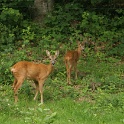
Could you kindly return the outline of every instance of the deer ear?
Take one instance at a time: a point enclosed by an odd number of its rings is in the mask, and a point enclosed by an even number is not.
[[[78,45],[79,43],[78,39],[77,41],[76,41]]]
[[[78,47],[81,43],[78,41],[76,41],[78,45]]]
[[[59,54],[59,50],[58,49],[55,53],[56,58]]]
[[[50,53],[47,49],[46,52],[47,56],[50,56]]]

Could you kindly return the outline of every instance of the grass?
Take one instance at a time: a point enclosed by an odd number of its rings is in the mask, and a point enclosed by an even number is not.
[[[12,95],[13,95],[9,86],[3,86],[1,94],[1,98],[0,113],[0,122],[3,124],[15,124],[13,123],[20,124],[24,123],[31,124],[38,124],[36,123],[45,124],[66,124],[64,123],[73,124],[119,124],[123,124],[124,122],[124,116],[123,109],[124,105],[120,105],[124,103],[119,103],[118,109],[111,103],[115,101],[109,101],[106,105],[106,101],[109,99],[104,97],[102,97],[108,95],[103,92],[100,94],[99,92],[99,97],[97,94],[97,99],[95,103],[91,102],[83,101],[77,101],[71,98],[63,98],[59,100],[55,100],[51,101],[52,100],[46,100],[44,104],[45,105],[41,105],[37,99],[37,101],[33,101],[27,94],[20,94],[20,101],[16,104],[14,104],[14,100]],[[123,102],[120,100],[124,100],[124,93],[122,92],[123,93],[119,93],[117,97],[114,98],[120,97],[118,98],[119,102]],[[113,97],[110,95],[106,96],[109,97]],[[6,92],[3,90],[6,89]]]
[[[124,86],[123,75],[124,65],[122,62],[120,65],[120,61],[121,60],[109,57],[107,59],[102,53],[98,55],[96,54],[87,55],[86,58],[81,57],[78,63],[78,74],[79,76],[77,81],[73,80],[74,74],[73,71],[72,78],[73,86],[68,86],[66,82],[66,76],[65,67],[60,65],[62,60],[62,56],[58,61],[55,69],[53,74],[45,81],[44,90],[44,105],[40,105],[40,100],[33,101],[34,92],[27,82],[25,82],[19,92],[19,102],[16,104],[14,104],[13,92],[10,85],[1,85],[0,88],[0,123],[3,124],[43,124],[124,124]],[[93,92],[89,86],[89,85],[93,83],[101,83],[101,86],[99,87]]]

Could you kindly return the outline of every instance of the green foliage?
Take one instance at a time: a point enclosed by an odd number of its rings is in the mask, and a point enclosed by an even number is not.
[[[29,42],[33,40],[34,40],[35,34],[33,30],[33,23],[28,22],[27,20],[23,20],[23,15],[18,11],[20,10],[16,10],[11,8],[4,8],[1,13],[0,18],[0,36],[1,44],[0,42],[1,51],[6,50],[4,51],[8,50],[6,51],[12,51],[15,46],[19,47],[17,46],[21,45],[24,46],[28,44],[29,46]],[[22,40],[22,43],[18,42],[18,41]]]
[[[9,45],[13,44],[13,42],[15,38],[15,34],[6,26],[1,23],[0,24],[0,39],[1,43],[0,41],[0,47],[1,51],[6,51],[7,52],[12,50],[12,46]]]
[[[35,0],[18,0],[14,1],[6,0],[1,0],[0,9],[1,10],[4,8],[10,8],[15,9],[20,11],[21,14],[22,12],[25,17],[29,17],[30,18],[29,14],[30,16],[29,7],[30,6],[32,6],[34,1]]]
[[[104,51],[108,53],[108,55],[118,55],[122,57],[124,53],[122,49],[123,49],[123,37],[124,29],[123,31],[124,20],[123,16],[124,12],[122,9],[116,9],[115,11],[115,15],[112,17],[108,15],[101,12],[93,11],[92,12],[79,4],[74,2],[75,3],[67,4],[64,6],[56,5],[55,8],[53,12],[48,14],[45,19],[44,21],[44,25],[40,26],[36,25],[38,24],[31,23],[26,19],[25,21],[24,18],[24,14],[22,15],[18,9],[13,8],[4,6],[5,7],[2,7],[1,15],[0,15],[2,26],[1,31],[3,34],[1,40],[2,38],[2,44],[0,45],[9,44],[12,50],[15,44],[17,46],[23,46],[32,44],[48,47],[48,46],[57,42],[57,44],[61,42],[68,42],[72,43],[76,40],[80,40],[81,41],[85,38],[90,37],[92,40],[96,45],[100,43],[101,42],[105,42],[105,47]],[[96,5],[97,2],[99,3],[104,1],[95,1],[94,1]],[[21,45],[19,41],[22,40]],[[3,47],[1,46],[4,50],[4,45]],[[21,4],[21,0],[19,5]]]
[[[71,34],[77,32],[76,27],[77,29],[79,21],[81,18],[81,16],[80,16],[83,11],[82,7],[78,4],[67,4],[63,7],[59,6],[56,7],[52,14],[48,14],[46,19],[45,20],[45,24],[47,27],[48,28],[45,33],[47,32],[47,35],[49,35],[54,38],[56,38],[58,42],[65,40],[68,36],[69,38]]]
[[[22,14],[20,14],[18,10],[15,10],[11,8],[4,8],[1,13],[0,18],[0,36],[1,44],[0,42],[1,51],[8,49],[8,51],[13,49],[12,48],[15,42],[16,37],[18,33],[17,32],[19,31],[19,27],[23,18]]]
[[[124,20],[122,15],[121,17],[117,16],[116,16],[112,19],[105,15],[97,14],[94,12],[84,12],[82,15],[83,20],[80,26],[81,27],[81,31],[84,37],[92,37],[90,38],[94,41],[92,42],[107,42],[106,46],[108,55],[116,55],[123,56],[123,50],[122,50],[124,45],[123,44],[123,40],[124,40],[123,36],[124,30],[121,28],[123,24],[124,26]],[[121,11],[119,12],[123,15],[123,11]]]
[[[13,62],[11,60],[10,62],[11,55],[9,54],[10,55],[4,54],[1,53],[0,60],[0,64],[1,64],[0,68],[1,72],[0,70],[0,75],[2,78],[0,80],[1,84],[9,84],[11,82],[12,76],[10,73],[10,68]],[[6,76],[4,76],[5,74]],[[7,76],[7,78],[5,77]],[[8,57],[7,58],[7,56],[8,56]]]
[[[100,42],[104,42],[105,44],[105,49],[104,49],[108,54],[109,55],[113,55],[117,54],[122,57],[123,56],[123,52],[121,48],[123,48],[123,34],[124,32],[122,27],[124,27],[121,25],[124,25],[123,13],[124,11],[121,9],[117,9],[114,17],[112,17],[106,14],[100,13],[94,11],[92,12],[87,10],[86,12],[79,4],[75,4],[71,3],[73,4],[66,4],[65,7],[61,6],[57,6],[54,11],[50,14],[48,14],[46,19],[45,20],[45,32],[43,27],[42,37],[43,36],[42,38],[48,39],[47,41],[55,40],[58,42],[75,42],[73,41],[78,40],[82,41],[84,38],[85,37],[90,37],[91,39],[96,45],[100,43]],[[74,13],[78,10],[78,14]],[[81,17],[82,14],[82,19]],[[47,27],[47,31],[46,29]]]
[[[28,27],[27,28],[22,30],[22,33],[23,45],[22,47],[24,47],[29,44],[30,41],[34,39],[35,35],[33,31],[31,33],[31,29],[32,28]]]
[[[9,26],[10,28],[11,25],[15,27],[15,26],[19,26],[19,25],[23,18],[22,14],[18,11],[20,10],[16,10],[11,8],[3,8],[2,13],[1,11],[0,19],[3,24]]]
[[[77,124],[86,123],[84,124],[95,123],[101,124],[106,123],[117,123],[119,124],[124,123],[123,115],[124,107],[124,96],[123,92],[124,86],[123,76],[124,70],[124,65],[122,59],[124,52],[124,39],[123,37],[124,31],[123,27],[124,23],[124,10],[120,9],[115,9],[113,17],[109,12],[105,13],[100,12],[86,8],[88,5],[87,1],[84,0],[84,7],[75,1],[64,6],[56,5],[54,11],[46,16],[44,25],[40,26],[39,25],[29,21],[23,10],[21,9],[20,5],[24,4],[24,6],[28,7],[28,1],[21,0],[12,2],[5,0],[2,1],[0,17],[0,52],[1,50],[0,59],[0,89],[1,93],[0,104],[1,102],[0,109],[1,112],[0,117],[0,122],[3,123],[8,124],[8,119],[11,124],[18,120],[18,123],[38,123],[51,124],[49,123],[59,124],[72,123]],[[44,63],[47,63],[45,51],[47,49],[54,53],[55,50],[59,49],[60,54],[53,72],[45,82],[44,89],[44,99],[45,105],[41,106],[38,99],[36,103],[32,101],[34,94],[33,88],[29,86],[28,81],[25,81],[19,92],[19,102],[17,105],[13,104],[13,92],[10,85],[13,83],[13,77],[10,71],[10,67],[17,62],[22,60],[35,61],[40,61]],[[78,62],[78,79],[74,81],[74,72],[72,72],[72,78],[71,78],[73,85],[68,86],[66,80],[66,71],[63,59],[65,52],[70,49],[74,49],[77,47],[76,40],[83,41],[83,39],[90,37],[93,44],[92,46],[86,46],[82,56]],[[94,51],[95,47],[100,43],[104,43],[105,47],[105,50]],[[103,0],[92,0],[89,4],[95,6],[103,2]],[[93,91],[92,90],[91,83],[99,83],[102,84]]]
[[[93,37],[93,39],[97,39],[98,37],[101,41],[105,41],[109,40],[109,42],[113,42],[117,40],[118,42],[118,40],[122,40],[122,38],[123,30],[119,30],[119,26],[121,29],[122,25],[123,23],[124,25],[123,17],[116,17],[112,19],[112,20],[107,17],[108,16],[103,15],[99,15],[94,12],[84,12],[82,15],[83,21],[82,19],[81,27],[83,30],[84,37],[85,36]],[[118,23],[119,21],[120,19],[120,23]]]

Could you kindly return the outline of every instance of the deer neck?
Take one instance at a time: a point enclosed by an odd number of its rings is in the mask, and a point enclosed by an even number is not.
[[[81,54],[81,48],[78,48],[77,50],[79,57]]]
[[[47,65],[48,71],[47,70],[48,75],[53,71],[54,67],[52,64],[48,64],[50,65]]]

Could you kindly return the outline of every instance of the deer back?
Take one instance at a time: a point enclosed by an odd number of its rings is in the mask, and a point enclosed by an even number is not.
[[[73,62],[78,61],[79,57],[78,51],[68,51],[65,55],[65,60],[67,60],[71,62],[72,62],[75,61]]]
[[[48,76],[51,71],[52,70],[51,65],[47,65],[43,64],[42,63],[38,64],[31,62],[25,61],[21,61],[17,63],[11,68],[11,70],[15,78],[18,77],[22,78],[26,78],[38,80],[40,78],[44,78]]]

